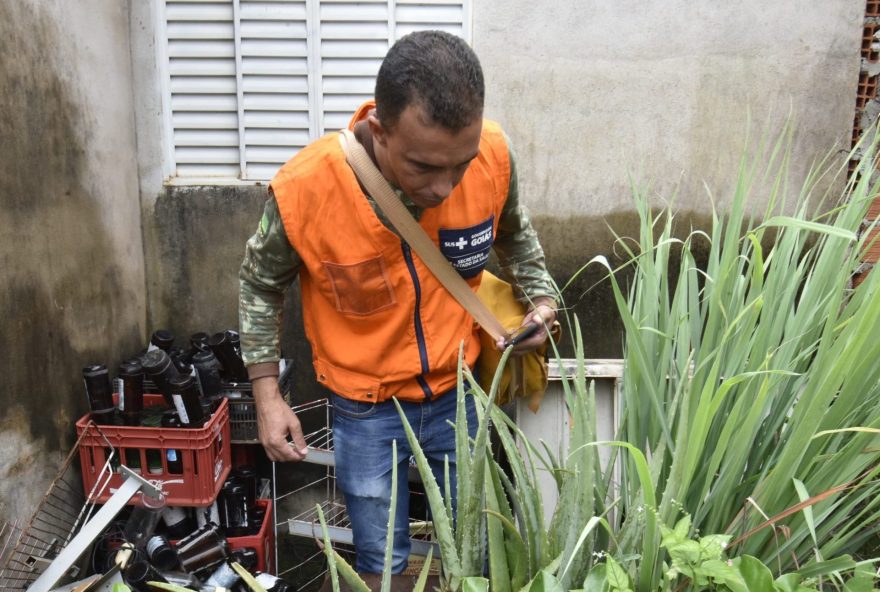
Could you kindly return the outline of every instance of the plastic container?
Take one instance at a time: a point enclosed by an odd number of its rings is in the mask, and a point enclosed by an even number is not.
[[[272,500],[259,498],[256,502],[256,507],[265,508],[265,516],[258,533],[250,536],[230,537],[226,539],[230,550],[253,548],[257,555],[257,564],[254,571],[275,573],[274,558],[274,550],[275,546],[274,537]]]
[[[248,444],[259,443],[257,413],[255,402],[253,398],[241,398],[239,399],[228,399],[230,412],[230,425],[231,441],[234,443]]]
[[[89,500],[98,503],[105,503],[125,479],[119,472],[118,465],[122,463],[152,482],[160,482],[167,506],[202,507],[211,505],[231,470],[230,429],[228,403],[224,400],[210,419],[203,427],[195,429],[104,425],[90,425],[90,415],[85,415],[76,422],[77,434],[82,437],[79,449],[85,495],[89,496],[113,447],[119,455],[110,463],[114,470],[107,487]],[[144,406],[165,405],[164,396],[144,394]],[[135,496],[129,504],[135,504],[141,496]],[[169,457],[175,461],[169,467]]]

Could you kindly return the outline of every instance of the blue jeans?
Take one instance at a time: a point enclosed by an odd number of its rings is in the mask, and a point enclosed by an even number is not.
[[[411,450],[398,411],[391,400],[381,403],[366,403],[349,400],[333,394],[333,433],[337,483],[344,495],[348,514],[351,520],[356,556],[355,570],[362,573],[383,573],[388,517],[391,498],[392,441],[397,440],[398,471],[392,566],[392,573],[400,573],[406,568],[410,549],[408,529],[409,500],[407,475]],[[455,508],[456,482],[455,430],[448,422],[455,423],[457,391],[453,390],[421,403],[401,402],[401,406],[427,458],[442,493],[445,487],[444,462],[449,459],[452,504]],[[466,401],[468,428],[472,438],[476,433],[477,419],[473,398],[468,394]]]

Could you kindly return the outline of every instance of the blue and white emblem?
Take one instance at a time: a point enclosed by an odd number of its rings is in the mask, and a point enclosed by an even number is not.
[[[439,229],[440,250],[464,279],[471,278],[479,274],[485,266],[494,240],[493,228],[494,222],[494,214],[489,219],[474,226],[461,229]]]

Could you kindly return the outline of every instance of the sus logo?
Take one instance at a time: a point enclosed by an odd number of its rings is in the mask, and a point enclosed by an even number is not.
[[[439,229],[439,235],[441,251],[463,278],[468,279],[476,276],[483,270],[489,257],[489,253],[494,240],[494,215],[484,221],[471,227],[451,229],[443,228]]]

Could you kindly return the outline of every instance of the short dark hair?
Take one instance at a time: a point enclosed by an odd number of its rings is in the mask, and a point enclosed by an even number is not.
[[[414,32],[403,37],[392,46],[382,63],[376,81],[375,96],[378,119],[386,129],[392,129],[407,106],[417,104],[423,108],[425,114],[434,123],[452,131],[459,131],[482,115],[485,91],[482,69],[475,53],[461,38],[442,31],[431,30]]]

